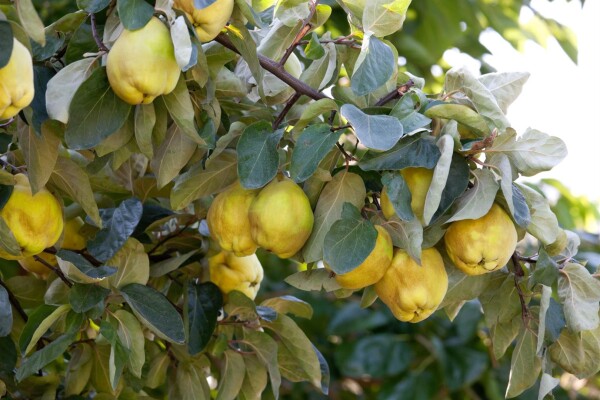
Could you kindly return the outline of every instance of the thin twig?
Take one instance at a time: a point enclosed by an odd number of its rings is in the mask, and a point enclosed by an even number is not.
[[[195,219],[191,221],[189,221],[182,227],[176,231],[164,237],[156,243],[148,253],[148,255],[150,255],[154,253],[157,249],[169,240],[179,235],[184,231],[190,226],[197,221]]]
[[[403,97],[405,93],[409,91],[414,85],[414,81],[410,80],[408,82],[393,90],[375,103],[375,106],[380,106],[384,105],[390,101],[399,98]]]
[[[72,287],[73,283],[69,281],[59,268],[52,265],[38,255],[33,256],[34,260],[35,260],[54,272],[68,287]]]
[[[275,121],[273,122],[272,126],[273,130],[277,129],[285,117],[291,109],[296,102],[300,99],[302,95],[297,92],[289,98],[285,105],[283,109],[277,117]]]
[[[347,129],[352,127],[352,125],[348,124],[345,125],[337,127],[331,127],[330,131],[333,132],[335,132],[341,130]]]
[[[283,67],[290,56],[298,45],[301,40],[312,28],[311,19],[314,17],[319,0],[310,0],[310,12],[307,18],[303,21],[303,25],[291,44],[286,50],[286,51],[279,62],[279,65]]]
[[[0,279],[0,286],[4,287],[7,292],[9,299],[10,302],[24,321],[26,322],[28,321],[28,317],[20,303],[16,297],[4,282]]]
[[[527,305],[525,301],[525,297],[519,283],[520,279],[525,275],[519,260],[519,255],[515,252],[511,257],[514,269],[514,273],[513,275],[515,288],[516,288],[521,306],[522,319],[526,328],[529,324],[530,314]]]
[[[104,52],[108,52],[109,50],[106,46],[102,41],[97,30],[96,22],[96,18],[94,13],[90,13],[90,19],[93,37],[97,45],[99,50]]]

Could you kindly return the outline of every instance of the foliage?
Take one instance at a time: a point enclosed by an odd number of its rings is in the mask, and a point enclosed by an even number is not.
[[[585,379],[600,370],[600,286],[594,261],[586,264],[577,254],[581,239],[558,224],[574,229],[581,221],[564,215],[565,202],[553,205],[537,190],[514,180],[552,169],[567,155],[561,139],[533,129],[517,134],[506,117],[507,108],[519,94],[529,75],[515,71],[477,75],[461,68],[447,72],[441,94],[426,94],[423,66],[435,63],[461,30],[456,10],[465,10],[465,26],[479,33],[488,24],[504,34],[515,27],[520,1],[495,9],[487,2],[433,2],[341,0],[334,15],[329,5],[295,0],[236,0],[228,26],[212,41],[202,44],[191,24],[169,1],[155,1],[154,12],[170,29],[176,63],[182,72],[174,89],[148,104],[129,105],[114,93],[106,73],[106,56],[124,29],[144,26],[151,18],[150,2],[130,0],[77,1],[78,11],[66,12],[45,27],[30,0],[0,3],[0,68],[7,64],[13,37],[28,47],[34,63],[35,97],[30,105],[0,127],[0,205],[11,197],[15,174],[26,171],[33,188],[47,188],[64,204],[64,219],[86,218],[79,233],[87,239],[86,249],[66,250],[61,240],[44,251],[57,257],[48,281],[24,272],[15,261],[0,260],[0,395],[6,391],[12,398],[201,399],[317,398],[329,392],[344,399],[358,395],[376,399],[455,397],[544,397],[555,388],[563,371]],[[289,198],[303,198],[300,208],[291,200],[259,210],[263,226],[274,225],[300,211],[299,220],[284,223],[301,231],[293,237],[268,238],[258,253],[267,274],[255,301],[235,290],[224,295],[210,278],[208,259],[219,251],[207,228],[206,218],[213,199],[237,180],[244,188],[260,190],[281,180],[298,192]],[[372,285],[359,292],[341,288],[322,260],[337,272],[349,273],[370,255],[378,235],[374,226],[384,226],[396,247],[410,256],[416,269],[424,248],[437,247],[450,283],[436,314],[419,324],[401,324],[379,300]],[[448,222],[480,218],[496,203],[509,214],[522,242],[504,267],[480,276],[466,276],[449,261],[443,245]],[[434,171],[418,218],[412,213],[410,188],[398,171],[418,167]],[[284,261],[263,249],[275,242],[294,245],[293,261]],[[0,218],[0,249],[19,249],[19,244]],[[384,186],[397,214],[385,219],[378,203]],[[283,67],[292,55],[301,61],[299,79]],[[399,48],[409,60],[407,72],[398,68]],[[543,20],[550,32],[566,32],[553,21]],[[131,59],[139,63],[140,75],[148,74],[147,59]],[[478,57],[474,42],[459,46]],[[562,35],[562,46],[572,56],[571,42]],[[194,0],[195,7],[208,7],[212,0]],[[428,43],[424,56],[415,42]],[[305,218],[309,204],[315,219]]]

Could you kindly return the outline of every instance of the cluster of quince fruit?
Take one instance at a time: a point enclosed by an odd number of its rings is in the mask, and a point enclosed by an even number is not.
[[[240,290],[254,300],[264,274],[255,253],[259,246],[281,258],[290,258],[302,248],[312,232],[314,217],[309,200],[301,188],[289,178],[277,177],[261,189],[245,189],[238,180],[216,196],[208,211],[207,222],[211,237],[217,241],[222,251],[209,259],[211,279],[225,293],[234,290]]]
[[[57,264],[56,258],[53,254],[43,253],[44,249],[54,246],[63,235],[62,248],[73,250],[80,250],[86,247],[86,239],[78,232],[83,225],[83,221],[77,217],[63,223],[63,210],[59,201],[44,187],[33,195],[28,177],[21,173],[14,176],[15,184],[6,204],[0,210],[0,216],[4,221],[21,249],[17,255],[0,248],[0,258],[11,260],[17,260],[23,268],[41,278],[46,279],[51,271],[44,263],[36,260],[34,256],[38,256],[54,268]]]
[[[175,89],[181,73],[181,69],[176,60],[174,47],[169,30],[163,22],[156,17],[152,17],[144,27],[136,30],[130,30],[124,29],[108,53],[106,69],[110,85],[117,96],[127,103],[132,105],[152,103],[157,96],[169,94]],[[214,39],[225,25],[231,16],[233,10],[234,0],[218,0],[205,8],[197,10],[194,6],[194,0],[175,0],[173,7],[183,12],[194,27],[200,40],[204,42]]]
[[[391,239],[383,227],[377,225],[378,235],[374,249],[364,262],[351,272],[335,276],[341,287],[356,289],[373,284],[377,295],[390,309],[396,318],[402,321],[418,322],[430,316],[440,305],[447,291],[448,279],[442,256],[436,248],[422,249],[421,266],[403,250],[393,248]],[[517,233],[511,217],[496,202],[483,217],[452,222],[445,233],[444,242],[446,252],[452,263],[465,274],[476,275],[492,272],[505,266],[515,251],[517,240]],[[419,167],[402,169],[401,173],[411,194],[411,208],[416,217],[422,222],[426,196],[433,177],[433,170]],[[389,219],[396,213],[384,187],[381,198],[381,208],[385,217]]]

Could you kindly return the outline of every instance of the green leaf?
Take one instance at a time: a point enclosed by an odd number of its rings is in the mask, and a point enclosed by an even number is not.
[[[490,281],[488,286],[485,290],[479,297],[483,310],[487,326],[492,326],[501,323],[507,323],[518,316],[521,312],[521,305],[518,292],[515,286],[514,276],[511,274],[501,274],[493,277]]]
[[[197,148],[197,145],[185,135],[182,132],[177,125],[173,125],[168,131],[165,139],[158,148],[152,161],[151,165],[156,175],[158,189],[165,187],[177,177],[182,169],[186,165],[193,155]]]
[[[522,327],[521,331],[517,339],[517,343],[512,353],[510,377],[506,393],[506,398],[512,398],[517,396],[527,389],[534,385],[538,378],[541,371],[541,362],[536,353],[537,338],[534,327]]]
[[[598,314],[600,310],[600,281],[592,276],[585,267],[579,264],[572,263],[568,263],[559,271],[558,286],[558,295],[560,300],[563,304],[567,325],[573,332],[577,332],[596,329],[600,324],[600,320]]]
[[[0,20],[0,69],[4,68],[8,63],[12,54],[14,41],[11,26],[9,22],[4,20]]]
[[[325,53],[323,46],[321,45],[317,35],[315,32],[313,32],[310,39],[308,44],[304,49],[305,56],[311,60],[316,60],[323,57]]]
[[[542,284],[551,287],[557,282],[559,275],[559,267],[557,263],[552,259],[542,247],[538,252],[538,258],[535,264],[535,269],[531,276],[531,284]]]
[[[139,29],[145,26],[153,15],[154,11],[154,8],[144,0],[119,0],[117,4],[117,10],[121,21],[126,29],[132,31]]]
[[[499,187],[498,183],[495,181],[493,172],[488,169],[477,169],[472,172],[475,178],[473,187],[457,200],[455,207],[455,211],[452,217],[446,221],[448,223],[454,221],[469,219],[477,219],[484,216],[490,209],[494,202],[495,197]]]
[[[505,354],[507,349],[512,345],[520,330],[523,324],[522,319],[518,318],[514,318],[507,322],[499,322],[492,326],[490,326],[490,334],[492,341],[494,356],[496,359],[500,359]]]
[[[423,241],[423,228],[420,221],[416,218],[410,221],[401,221],[398,216],[394,215],[386,222],[381,215],[378,215],[371,221],[384,227],[391,236],[394,246],[403,249],[416,261],[420,264],[421,260],[421,253]]]
[[[97,145],[110,135],[118,130],[127,120],[131,106],[120,99],[112,90],[108,81],[105,67],[98,68],[79,86],[72,99],[69,109],[69,120],[65,134],[65,140],[70,149],[79,150],[91,148]]]
[[[111,345],[109,360],[109,376],[110,380],[113,390],[115,390],[119,384],[125,366],[129,355],[127,350],[120,342],[116,341]]]
[[[548,200],[536,191],[522,184],[515,184],[523,194],[527,205],[531,214],[531,221],[527,227],[527,232],[539,240],[542,244],[546,246],[555,242],[560,232],[557,218],[550,208]]]
[[[191,355],[195,355],[203,350],[211,339],[216,327],[219,311],[223,305],[223,298],[220,290],[216,285],[211,282],[197,284],[189,282],[187,292],[187,306],[186,310],[188,334],[188,350]]]
[[[327,113],[334,111],[339,111],[337,103],[332,99],[328,98],[324,98],[307,104],[303,110],[301,115],[299,119],[296,123],[294,127],[294,132],[298,132],[303,129],[312,121],[316,119],[320,116]]]
[[[328,124],[315,124],[310,126],[303,130],[296,142],[292,155],[290,170],[290,175],[293,180],[299,183],[304,181],[314,174],[317,169],[319,164],[336,143],[340,135],[339,132],[332,132]]]
[[[77,0],[77,5],[80,9],[85,11],[89,13],[96,13],[102,10],[108,6],[111,0]]]
[[[417,94],[412,92],[408,92],[395,104],[389,116],[394,116],[400,120],[404,128],[405,134],[409,135],[425,128],[431,123],[431,119],[418,112],[419,108],[417,106],[415,98],[419,98]]]
[[[284,281],[288,284],[298,289],[306,291],[321,291],[322,289],[329,292],[341,289],[341,288],[331,273],[331,272],[323,268],[306,271],[301,271],[288,276]]]
[[[310,304],[302,300],[290,295],[285,295],[285,296],[269,298],[262,302],[261,305],[272,309],[281,314],[292,314],[298,317],[309,319],[311,319],[313,315],[313,310]]]
[[[42,47],[46,45],[46,38],[43,23],[36,11],[34,6],[31,0],[19,0],[15,2],[16,9],[21,25],[30,37]]]
[[[44,293],[46,289],[47,283],[31,275],[26,276],[15,276],[4,281],[9,290],[13,293],[21,305],[26,309],[31,308],[35,308],[44,303]]]
[[[223,152],[204,168],[200,162],[196,164],[183,174],[179,175],[171,192],[170,201],[174,210],[180,210],[196,199],[216,193],[232,183],[237,179],[236,166],[237,168],[237,157],[234,151],[228,150]]]
[[[484,118],[478,113],[465,105],[461,104],[438,102],[432,102],[431,104],[424,113],[428,118],[438,118],[454,120],[470,128],[472,132],[476,133],[478,137],[485,137],[489,135],[490,130]]]
[[[508,156],[517,170],[524,176],[532,176],[544,171],[548,171],[561,162],[567,155],[567,149],[565,143],[559,138],[554,136],[550,136],[542,132],[528,128],[522,136],[517,139],[516,131],[510,130],[496,138],[491,148],[485,151],[491,153],[500,152]]]
[[[38,341],[56,321],[70,311],[71,306],[66,304],[59,307],[53,307],[47,308],[41,305],[36,311],[35,318],[28,319],[24,331],[19,340],[19,346],[22,353],[24,355],[28,354],[36,345]]]
[[[482,75],[478,79],[489,91],[494,97],[501,111],[506,114],[509,106],[520,94],[524,85],[530,77],[530,73],[526,72],[501,72],[497,73],[490,73]]]
[[[61,249],[57,254],[58,262],[61,269],[68,277],[82,283],[94,283],[116,273],[117,272],[117,268],[109,266],[104,266],[96,267],[90,263],[87,259],[80,254],[67,250]],[[77,271],[71,270],[70,265],[72,265]]]
[[[120,288],[120,292],[132,309],[134,313],[140,321],[160,337],[168,341],[176,343],[184,343],[185,337],[183,322],[180,315],[170,302],[160,293],[153,288],[135,283]]]
[[[444,261],[449,282],[446,294],[440,306],[441,309],[446,306],[457,302],[471,300],[481,295],[488,285],[492,278],[502,273],[496,272],[475,276],[470,276],[463,273],[455,267],[454,267],[445,254],[443,254]]]
[[[364,10],[362,14],[362,24],[364,32],[372,32],[375,36],[380,37],[387,36],[400,30],[406,17],[406,12],[412,0],[370,0],[363,2]]]
[[[550,394],[555,387],[560,383],[560,379],[556,378],[551,375],[547,373],[543,373],[540,382],[540,387],[538,396],[538,400],[543,400],[546,396]]]
[[[161,97],[170,115],[181,130],[186,136],[198,145],[206,145],[205,141],[202,139],[197,130],[194,121],[195,115],[193,106],[184,77],[182,74],[174,90],[170,93]]]
[[[384,172],[381,181],[385,187],[387,196],[392,204],[396,214],[401,220],[408,221],[414,220],[414,214],[410,205],[412,199],[412,195],[404,178],[400,173]]]
[[[4,337],[0,337],[0,353],[2,356],[0,359],[0,374],[5,375],[11,374],[16,366],[17,358],[18,358],[16,346],[10,336],[6,336]]]
[[[240,400],[260,400],[268,382],[268,377],[267,370],[257,357],[253,355],[243,356],[243,358],[245,365],[245,375],[243,384],[240,390]]]
[[[277,149],[280,140],[283,134],[283,130],[274,131],[269,123],[265,121],[260,121],[246,127],[237,145],[238,160],[237,171],[242,186],[248,189],[254,189],[261,188],[274,178],[277,172],[279,161],[279,157]]]
[[[149,258],[142,244],[133,238],[128,238],[124,244],[106,263],[117,268],[117,273],[109,277],[108,281],[111,286],[115,288],[119,288],[127,285],[131,283],[136,283],[144,285],[148,282],[149,276]]]
[[[69,292],[69,301],[74,311],[78,313],[83,313],[91,309],[106,298],[106,297],[110,292],[110,290],[97,285],[87,284],[75,284]]]
[[[41,136],[37,134],[32,126],[18,131],[19,145],[25,159],[28,170],[28,177],[34,194],[45,187],[51,175],[58,158],[59,146],[61,141],[58,135],[60,131],[54,123],[47,121],[42,125],[41,132]]]
[[[125,200],[116,208],[112,210],[112,215],[105,219],[103,228],[98,232],[94,238],[88,241],[87,250],[93,257],[102,262],[105,262],[115,255],[131,235],[139,222],[142,214],[143,208],[141,202],[136,198],[130,198]]]
[[[179,364],[176,373],[175,385],[171,384],[168,398],[175,398],[183,400],[211,400],[210,392],[203,366],[187,361]],[[174,393],[170,391],[174,389]]]
[[[368,115],[352,104],[346,104],[341,107],[340,112],[344,118],[348,120],[352,126],[356,135],[363,145],[370,149],[386,151],[392,149],[404,134],[404,130],[402,124],[397,118],[384,115]]]
[[[4,218],[0,217],[0,248],[5,251],[9,254],[15,256],[21,256],[21,247],[17,241],[14,235],[6,223]]]
[[[224,365],[219,384],[216,400],[235,400],[242,386],[246,372],[246,366],[244,362],[244,358],[238,353],[232,350],[226,350],[224,353]]]
[[[198,250],[193,250],[180,256],[174,256],[162,261],[152,264],[150,268],[150,277],[158,277],[163,276],[175,270],[185,263],[188,259],[198,252]]]
[[[0,338],[8,335],[11,333],[13,324],[12,307],[10,302],[8,293],[4,286],[0,286]]]
[[[358,96],[366,95],[374,91],[385,84],[391,77],[394,72],[396,61],[394,53],[390,47],[385,43],[373,36],[367,35],[363,40],[360,56],[356,62],[357,65],[351,78],[351,87],[353,92]]]
[[[438,140],[437,145],[440,150],[440,158],[434,170],[432,180],[426,197],[423,214],[423,221],[427,226],[438,209],[441,203],[451,170],[454,152],[454,141],[450,135],[444,135]]]
[[[141,378],[142,369],[145,362],[145,337],[141,326],[137,319],[130,313],[122,309],[117,311],[112,315],[118,324],[117,329],[117,335],[120,343],[127,351],[127,355],[126,362],[129,367],[129,371],[136,377]]]
[[[341,218],[344,203],[347,202],[358,208],[363,206],[366,195],[366,189],[363,181],[359,175],[350,172],[342,171],[335,175],[331,181],[326,184],[319,197],[314,213],[315,221],[311,235],[305,245],[303,251],[303,255],[305,262],[311,262],[323,259],[323,247],[324,239],[333,224]]]
[[[75,333],[68,333],[60,336],[40,350],[28,357],[23,359],[21,364],[16,373],[16,378],[18,382],[22,381],[26,378],[32,375],[59,357],[69,348],[75,337]]]
[[[444,367],[444,371],[447,381],[448,389],[454,391],[472,384],[479,380],[489,367],[489,353],[474,348],[464,347],[457,347],[448,347],[446,355],[446,361]]]
[[[342,274],[352,271],[366,259],[375,246],[375,242],[377,237],[377,232],[372,223],[364,219],[357,208],[350,203],[345,202],[341,213],[342,219],[335,221],[325,236],[323,248],[324,254],[324,260],[335,273]]]
[[[135,107],[134,126],[134,131],[136,142],[142,154],[151,159],[153,158],[153,151],[154,153],[152,138],[153,129],[156,123],[156,113],[154,104],[141,104]]]
[[[267,368],[270,378],[271,388],[276,399],[279,397],[279,388],[281,384],[281,375],[278,367],[277,354],[278,344],[270,336],[265,333],[260,332],[246,328],[244,328],[244,342],[248,344],[252,348],[259,359]]]
[[[452,153],[452,159],[448,173],[448,177],[446,181],[445,186],[442,192],[440,202],[437,210],[429,223],[441,221],[441,218],[450,207],[454,204],[455,200],[463,194],[467,188],[469,183],[470,171],[469,165],[464,157],[457,153]],[[434,170],[434,179],[436,179],[436,173]]]
[[[600,371],[600,326],[593,330],[577,332],[572,332],[567,329],[563,330],[557,341],[550,346],[548,350],[552,361],[556,363],[566,371],[576,376],[581,379],[585,379],[594,375]]]
[[[400,170],[409,167],[421,167],[433,169],[440,157],[440,152],[434,141],[427,137],[410,136],[402,139],[391,149],[385,152],[369,152],[363,157],[359,163],[360,168],[366,171],[377,170]]]

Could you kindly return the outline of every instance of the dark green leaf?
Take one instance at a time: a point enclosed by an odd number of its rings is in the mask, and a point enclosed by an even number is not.
[[[195,355],[203,350],[210,340],[215,329],[219,312],[223,304],[223,298],[220,290],[216,285],[211,282],[197,284],[190,282],[188,285],[187,302],[188,344],[188,350],[191,355]]]
[[[292,156],[290,170],[291,178],[298,183],[304,181],[314,174],[319,164],[335,144],[340,136],[339,132],[332,132],[328,124],[319,124],[315,125],[311,125],[302,132],[297,141]]]
[[[237,145],[238,159],[237,172],[243,187],[250,189],[254,189],[261,188],[274,178],[277,172],[279,160],[279,156],[277,151],[277,147],[283,134],[283,130],[274,131],[269,123],[265,121],[260,121],[246,127]]]
[[[109,289],[97,285],[89,284],[75,284],[71,289],[69,293],[69,301],[74,311],[78,313],[83,313],[93,308],[97,304],[105,299],[106,296],[110,293]]]
[[[429,400],[435,397],[439,391],[441,382],[438,375],[434,375],[433,371],[428,369],[421,372],[413,371],[401,380],[399,382],[395,380],[391,380],[383,386],[381,391],[376,400],[395,400],[407,398],[413,400]]]
[[[34,68],[34,87],[35,95],[30,105],[33,110],[33,125],[38,136],[41,134],[41,126],[44,121],[48,119],[48,115],[46,105],[46,90],[48,82],[56,73],[54,69],[44,67],[35,65]]]
[[[66,351],[73,341],[76,335],[72,334],[64,334],[57,338],[40,350],[35,352],[31,356],[24,359],[16,372],[16,378],[19,382],[32,375],[45,366],[59,357]]]
[[[126,286],[119,290],[140,321],[163,339],[177,343],[184,343],[185,339],[185,333],[182,319],[178,312],[168,300],[168,299],[154,289],[150,287],[134,283]]]
[[[352,271],[366,259],[375,246],[377,236],[377,232],[372,223],[362,217],[359,210],[350,203],[345,203],[342,212],[342,218],[334,223],[325,237],[324,242],[324,260],[335,273],[342,274]]]
[[[9,199],[13,191],[14,187],[15,186],[9,185],[1,185],[0,183],[0,210],[1,210]]]
[[[3,357],[0,357],[0,376],[5,375],[11,375],[16,365],[18,355],[17,354],[17,350],[15,344],[9,335],[4,337],[0,337],[0,353]]]
[[[351,124],[357,136],[363,145],[371,149],[378,150],[390,150],[404,134],[404,129],[401,122],[397,118],[386,115],[368,115],[352,104],[346,104],[341,107],[340,112]]]
[[[32,338],[36,330],[41,323],[53,312],[57,309],[57,307],[44,304],[36,308],[29,316],[27,322],[24,327],[19,338],[19,348],[22,354],[24,353]]]
[[[527,227],[531,221],[531,216],[529,208],[526,202],[525,197],[519,187],[513,183],[512,186],[512,196],[514,208],[514,212],[513,216],[517,224],[523,228]]]
[[[198,9],[202,9],[207,7],[214,3],[218,0],[193,0],[194,2],[194,8]]]
[[[84,54],[98,51],[98,46],[93,36],[91,25],[86,23],[82,23],[73,34],[68,43],[65,56],[67,64],[69,64],[82,59]],[[98,35],[102,36],[103,27],[101,25],[98,29]]]
[[[279,313],[288,314],[292,314],[296,316],[309,319],[312,318],[313,310],[310,304],[302,300],[290,295],[285,295],[285,296],[270,298],[262,302],[261,306],[269,307]]]
[[[355,69],[351,79],[351,89],[357,96],[362,96],[370,93],[386,83],[392,76],[396,62],[392,49],[385,43],[373,36],[365,38],[358,61],[358,68]]]
[[[0,286],[0,337],[6,336],[10,334],[12,330],[13,319],[12,312],[12,307],[10,302],[8,293],[4,287],[5,286]]]
[[[124,244],[134,231],[141,218],[143,209],[142,204],[137,198],[131,198],[122,202],[114,211],[110,217],[103,221],[103,229],[98,232],[94,238],[88,242],[88,252],[99,261],[104,262],[111,258]]]
[[[79,150],[94,147],[120,128],[126,122],[131,106],[117,97],[110,87],[106,73],[105,67],[95,69],[89,78],[82,83],[75,93],[69,108],[69,120],[65,134],[65,139],[69,148]]]
[[[566,326],[566,322],[562,306],[558,303],[551,297],[548,309],[546,312],[545,325],[545,337],[554,343],[558,339],[563,328]]]
[[[409,167],[421,167],[433,169],[440,157],[440,152],[434,141],[429,137],[410,136],[402,139],[391,149],[385,152],[377,152],[369,151],[359,163],[360,168],[367,171],[372,170],[400,170]]]
[[[325,51],[318,38],[317,33],[313,32],[309,41],[307,45],[304,50],[306,57],[311,60],[316,60],[321,58],[325,55]]]
[[[476,133],[478,137],[484,137],[488,135],[490,130],[483,116],[478,113],[466,105],[440,102],[432,102],[429,107],[425,110],[424,114],[428,117],[433,118],[439,118],[455,120],[471,129],[471,132]]]
[[[77,4],[79,8],[89,13],[96,13],[102,10],[108,6],[111,0],[77,0]]]
[[[537,262],[535,264],[535,269],[532,275],[532,284],[542,284],[551,287],[557,282],[559,274],[559,270],[558,265],[547,253],[542,246],[539,250]]]
[[[76,253],[72,251],[61,249],[56,255],[63,260],[71,263],[79,270],[84,274],[91,278],[96,279],[101,279],[112,275],[117,272],[117,268],[109,266],[105,266],[95,267],[84,257],[80,254]]]
[[[456,199],[464,193],[468,186],[470,174],[469,165],[464,157],[457,153],[453,153],[449,172],[446,184],[443,191],[438,209],[432,218],[431,223],[430,224],[434,222],[450,208]]]
[[[410,191],[406,182],[400,173],[393,173],[385,172],[382,178],[382,182],[386,187],[386,193],[393,206],[394,210],[400,219],[407,221],[410,221],[414,219],[414,214],[411,207],[412,196]]]
[[[151,5],[144,0],[119,0],[117,3],[117,10],[121,21],[127,30],[136,30],[145,26],[153,15],[155,9]]]
[[[408,134],[422,128],[426,127],[431,123],[431,119],[418,112],[416,108],[415,100],[416,94],[408,92],[396,104],[390,113],[390,116],[393,116],[399,119],[402,123],[405,133]]]
[[[465,346],[459,347],[449,347],[446,351],[447,356],[445,360],[444,366],[446,382],[450,390],[454,391],[462,387],[467,387],[479,379],[489,366],[489,356],[487,352],[469,348]]]
[[[13,38],[12,29],[8,21],[0,21],[0,69],[4,67],[8,64],[10,57],[12,53],[14,42]]]

